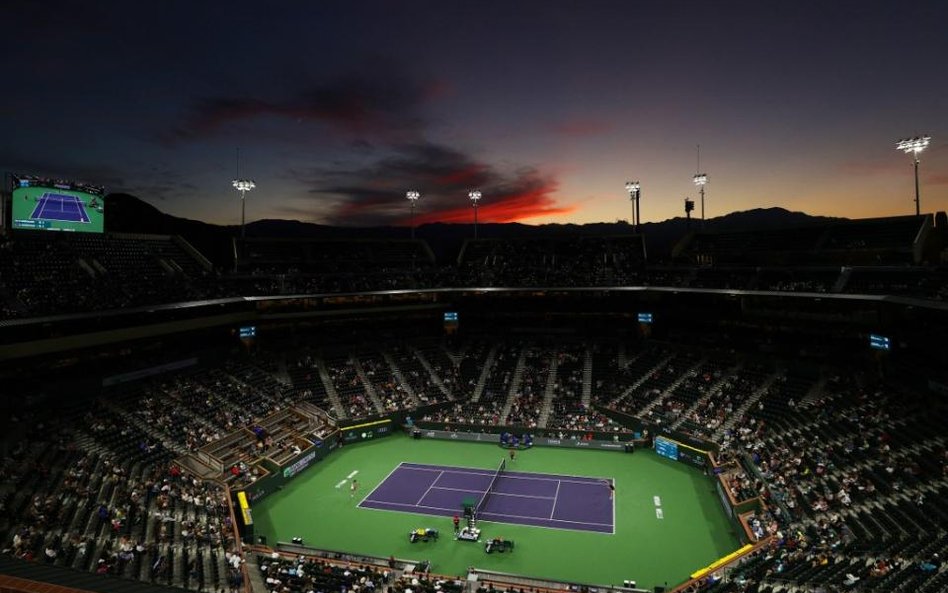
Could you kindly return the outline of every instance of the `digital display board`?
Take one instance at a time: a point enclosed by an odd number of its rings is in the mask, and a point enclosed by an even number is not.
[[[391,432],[392,428],[391,419],[384,419],[382,420],[374,421],[346,427],[339,427],[342,433],[343,439],[346,443],[369,440],[377,437],[388,436]]]
[[[654,449],[658,455],[677,461],[678,459],[678,446],[676,442],[670,440],[660,436],[654,438]]]
[[[638,315],[638,322],[641,323],[649,324],[653,323],[653,313],[643,313],[639,312]]]
[[[444,322],[450,322],[457,323],[459,319],[457,312],[444,312]]]
[[[708,460],[707,454],[699,450],[664,437],[658,436],[654,440],[654,448],[657,454],[664,457],[678,461],[685,462],[700,468],[706,468]]]
[[[891,349],[891,342],[890,338],[883,336],[875,334],[870,334],[870,348],[887,351]]]
[[[238,335],[242,339],[252,339],[256,337],[256,326],[246,326],[244,327],[240,327]]]
[[[102,233],[104,229],[105,208],[104,199],[104,190],[99,187],[86,184],[28,176],[14,176],[13,180],[11,228],[19,229]]]

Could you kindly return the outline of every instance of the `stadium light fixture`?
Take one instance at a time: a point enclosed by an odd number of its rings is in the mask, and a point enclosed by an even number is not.
[[[640,207],[641,185],[638,181],[629,181],[625,183],[625,189],[629,194],[630,200],[634,203],[633,208],[633,224],[634,232],[638,233],[640,230]]]
[[[701,212],[702,228],[705,223],[705,186],[708,182],[708,175],[704,173],[699,173],[693,176],[694,184],[699,188],[701,205]]]
[[[684,208],[686,215],[686,227],[689,231],[691,227],[691,213],[694,209],[695,205],[694,201],[687,197],[684,200]]]
[[[913,155],[914,167],[915,189],[915,202],[916,216],[920,215],[920,201],[919,178],[918,170],[919,164],[919,154],[930,144],[931,137],[926,135],[912,138],[908,138],[898,141],[896,149]]]
[[[242,210],[241,217],[241,239],[245,239],[245,196],[247,192],[253,190],[256,186],[254,180],[244,179],[236,179],[232,181],[232,186],[240,193]]]
[[[411,231],[411,237],[413,241],[415,237],[414,212],[415,205],[421,195],[418,191],[411,190],[406,192],[406,198],[410,201],[411,209],[410,221]]]
[[[468,194],[469,199],[471,200],[473,209],[474,217],[474,239],[477,240],[478,236],[478,220],[477,213],[478,203],[482,196],[482,192],[478,190],[471,190]]]

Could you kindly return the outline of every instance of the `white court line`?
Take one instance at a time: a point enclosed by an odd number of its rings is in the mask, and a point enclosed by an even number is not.
[[[506,473],[501,473],[498,478],[507,479],[513,479],[537,481],[555,482],[559,483],[562,482],[589,485],[594,485],[602,480],[602,478],[590,478],[588,480],[565,480],[556,478],[528,477],[510,475]],[[444,470],[432,469],[421,467],[410,467],[409,469],[420,471],[441,472],[463,475],[477,475],[490,476],[497,472],[488,470],[472,471],[463,471],[467,469],[477,470],[479,468],[461,468],[462,472],[453,469],[449,470]],[[577,478],[582,476],[573,476]]]
[[[559,491],[560,484],[558,480],[558,482],[556,491],[553,501],[554,499],[553,507],[550,514],[550,519],[553,519],[555,512],[556,505]]]
[[[75,202],[76,207],[80,218],[78,222],[90,222],[86,214],[82,203],[77,196],[72,196]]]
[[[488,511],[483,511],[481,515],[488,515],[526,519],[535,519],[543,521],[548,520],[541,517],[536,517],[517,515],[513,515]],[[611,526],[607,523],[603,523],[587,521],[578,521],[559,519],[554,519],[551,521],[582,525]]]
[[[483,494],[487,491],[485,491],[474,489],[456,488],[448,487],[443,487],[433,486],[433,489],[446,490],[450,491],[467,492],[477,494]]]
[[[616,502],[615,498],[616,498],[615,490],[613,490],[613,494],[610,498],[610,502],[612,507],[612,521],[613,527],[612,534],[615,534],[616,526],[616,521],[615,517],[616,511]],[[614,486],[616,482],[614,478],[611,478],[611,482]]]
[[[426,505],[414,505],[407,503],[402,503],[383,501],[369,501],[385,505],[399,506],[411,508],[421,508],[445,511],[455,513],[456,509],[437,507]],[[488,511],[483,511],[479,514],[486,516],[490,516],[507,517],[524,520],[528,520],[549,521],[541,517],[537,517],[522,515],[514,515],[499,513]],[[553,522],[560,523],[567,523],[579,525],[609,526],[609,523],[603,523],[584,521],[577,521],[558,519],[554,519]],[[387,510],[391,511],[393,509],[373,509],[376,510]],[[544,527],[542,526],[526,525],[533,527]],[[491,520],[486,518],[482,520]]]
[[[362,503],[363,503],[383,484],[401,467],[404,462],[402,462],[391,470],[376,486],[371,492],[367,493],[357,506],[361,507]]]
[[[428,488],[421,497],[416,504],[417,507],[431,490],[434,486],[434,485],[438,480],[444,472],[441,472],[431,483]]]
[[[538,499],[551,500],[555,500],[555,497],[541,496],[499,492],[495,490],[490,492],[492,496],[506,496]],[[488,491],[473,490],[469,489],[432,486],[432,489],[446,490],[451,491],[470,492],[475,493],[484,494]]]
[[[347,480],[343,479],[345,480],[342,480],[335,485],[336,490],[337,489],[341,488],[345,483],[346,485]]]
[[[380,501],[368,501],[381,504],[407,507],[411,509],[420,508],[435,510],[445,511],[453,513],[457,513],[457,509],[438,507],[427,505],[422,505],[406,503],[401,503],[384,501]],[[376,510],[387,510],[391,511],[391,509],[373,509]],[[371,508],[370,506],[365,508]]]
[[[41,199],[41,203],[40,207],[39,212],[35,214],[36,219],[37,218],[42,218],[42,215],[45,208],[48,205],[49,201],[46,197],[46,193]]]
[[[359,470],[353,470],[347,477],[347,479],[351,479],[359,473]]]
[[[505,476],[509,473],[516,473],[526,475],[548,475],[574,478],[578,478],[585,483],[595,483],[600,481],[604,478],[595,476],[584,476],[572,474],[534,474],[531,472],[522,472],[510,470]],[[412,462],[403,462],[401,463],[410,466],[423,466],[416,469],[421,469],[435,467],[445,467],[475,470],[475,471],[484,472],[488,475],[495,473],[496,469],[493,470],[468,466],[450,466],[426,464],[416,464]],[[559,478],[536,478],[541,479],[553,480]]]
[[[382,509],[363,506],[365,502],[369,500],[374,492],[392,476],[397,470],[402,468],[426,471],[438,471],[419,466],[410,462],[401,462],[392,469],[379,484],[360,501],[358,507],[367,510],[383,512],[398,512],[418,514],[418,511],[383,508]],[[615,535],[615,505],[613,500],[613,520],[610,533],[564,526],[525,525],[529,527],[554,530],[560,530],[581,531],[587,533],[595,533],[603,535]],[[393,503],[375,499],[374,503],[413,508],[424,508],[449,512],[453,514],[458,510],[424,505],[412,505],[405,503]],[[589,525],[606,526],[609,524],[603,523],[582,522],[557,519],[552,520],[558,523],[571,523],[581,525]],[[497,513],[483,512],[482,515],[491,515],[504,516],[522,519],[532,519],[527,517],[512,515],[502,515]],[[480,468],[467,468],[476,470]],[[563,480],[569,482],[574,482],[570,480]],[[543,518],[533,518],[539,520]]]

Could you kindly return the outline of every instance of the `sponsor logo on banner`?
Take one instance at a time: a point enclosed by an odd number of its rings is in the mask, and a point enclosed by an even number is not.
[[[316,452],[311,452],[288,467],[284,468],[283,473],[284,478],[291,478],[307,467],[312,463],[316,456]]]

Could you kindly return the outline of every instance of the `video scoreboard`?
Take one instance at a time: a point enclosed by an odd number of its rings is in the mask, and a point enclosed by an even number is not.
[[[676,442],[663,437],[656,437],[654,440],[654,448],[657,454],[664,457],[677,461],[678,459],[678,446]]]
[[[12,175],[11,218],[11,228],[16,229],[99,233],[104,232],[105,204],[105,193],[103,188],[89,184],[27,175]]]
[[[708,458],[706,453],[700,450],[665,437],[657,436],[654,440],[654,449],[658,455],[677,461],[685,462],[700,468],[706,468],[708,464]]]

